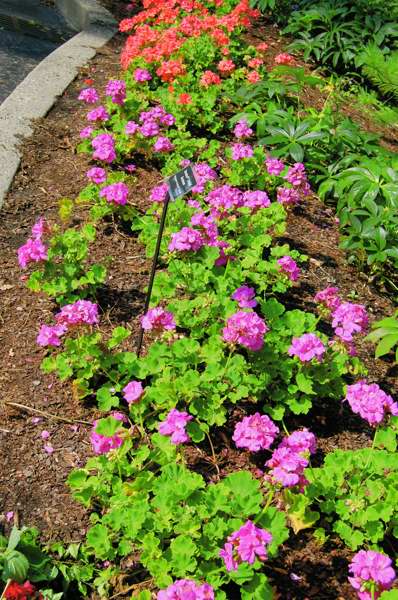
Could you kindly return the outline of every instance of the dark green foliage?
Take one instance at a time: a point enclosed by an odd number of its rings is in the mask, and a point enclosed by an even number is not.
[[[381,49],[375,43],[367,46],[357,59],[357,64],[362,67],[362,72],[382,94],[384,96],[398,101],[398,52],[394,52],[386,56]]]

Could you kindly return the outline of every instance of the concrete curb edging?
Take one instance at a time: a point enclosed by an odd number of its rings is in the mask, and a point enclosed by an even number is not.
[[[55,0],[55,4],[69,25],[79,31],[84,30],[93,26],[100,26],[111,27],[116,25],[116,22],[110,13],[95,0]]]
[[[117,30],[113,17],[94,0],[56,0],[59,4],[63,3],[73,16],[65,17],[70,22],[74,19],[75,27],[82,23],[84,30],[77,34],[58,48],[37,65],[0,106],[0,208],[20,165],[21,157],[18,147],[22,138],[29,137],[33,132],[31,121],[45,116],[58,98],[77,75],[78,69],[96,54],[96,50],[101,47],[113,37]]]

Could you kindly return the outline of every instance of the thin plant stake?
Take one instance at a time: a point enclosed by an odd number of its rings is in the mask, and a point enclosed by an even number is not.
[[[168,192],[164,201],[155,250],[153,258],[149,281],[147,294],[144,307],[144,314],[146,314],[149,308],[153,286],[160,250],[164,230],[169,202],[190,192],[197,183],[195,173],[192,167],[188,166],[171,177],[167,180]],[[141,324],[137,347],[137,356],[139,356],[142,348],[144,330]]]

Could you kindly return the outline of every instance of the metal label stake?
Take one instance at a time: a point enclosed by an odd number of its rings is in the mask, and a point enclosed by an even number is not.
[[[171,177],[167,180],[168,192],[164,202],[161,217],[155,250],[153,258],[146,298],[144,308],[144,314],[148,313],[156,271],[160,250],[166,219],[169,204],[170,200],[174,201],[175,199],[188,193],[197,185],[197,181],[195,173],[192,167],[188,166]],[[139,356],[142,348],[144,330],[141,324],[140,333],[138,339],[136,355]]]

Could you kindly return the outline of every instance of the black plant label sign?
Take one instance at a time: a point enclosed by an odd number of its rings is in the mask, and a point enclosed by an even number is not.
[[[169,178],[168,178],[167,182],[171,201],[179,197],[184,195],[191,191],[197,184],[197,180],[192,166],[187,166],[187,167],[178,172]]]

